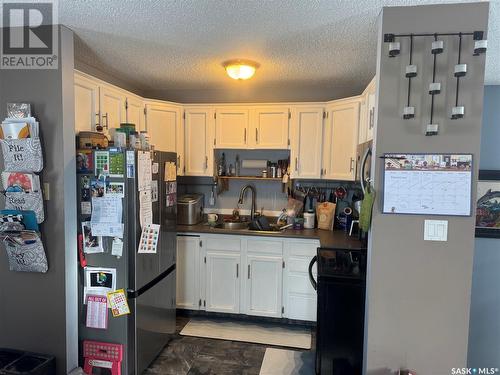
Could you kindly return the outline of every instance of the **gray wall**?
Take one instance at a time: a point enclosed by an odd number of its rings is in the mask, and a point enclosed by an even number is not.
[[[455,82],[451,73],[457,57],[457,39],[445,38],[445,53],[438,56],[437,80],[443,84],[443,93],[436,97],[435,121],[440,123],[440,136],[424,137],[425,126],[429,121],[430,95],[426,94],[428,85],[432,78],[432,56],[429,50],[431,40],[426,39],[425,48],[421,39],[416,40],[414,62],[419,68],[419,76],[412,84],[417,115],[415,120],[403,121],[400,116],[406,100],[406,80],[402,79],[407,62],[408,43],[402,43],[402,57],[387,58],[387,45],[382,43],[383,33],[411,33],[485,30],[488,23],[488,3],[458,4],[384,8],[380,20],[377,66],[377,106],[374,167],[375,185],[378,195],[374,209],[373,224],[369,245],[369,266],[367,300],[367,341],[365,366],[368,374],[391,374],[401,367],[413,368],[419,374],[450,374],[452,367],[466,366],[471,281],[474,240],[474,217],[432,217],[449,221],[448,242],[431,242],[423,240],[423,227],[425,216],[407,215],[381,215],[380,197],[383,189],[381,174],[382,163],[379,155],[390,152],[440,153],[453,152],[473,153],[475,161],[479,160],[485,56],[471,57],[472,38],[464,38],[463,62],[468,64],[469,73],[461,83],[461,102],[466,108],[466,119],[453,121],[447,118],[454,101]],[[477,165],[474,166],[474,182],[477,175]]]
[[[45,202],[46,218],[42,226],[42,235],[50,268],[46,274],[9,272],[7,258],[3,248],[0,252],[0,346],[51,354],[57,357],[57,374],[64,374],[76,367],[78,358],[77,323],[77,287],[76,209],[75,139],[74,126],[73,63],[73,33],[68,29],[61,26],[59,37],[59,70],[0,70],[0,118],[6,117],[6,102],[28,102],[32,104],[35,115],[40,123],[44,152],[45,166],[41,175],[41,181],[50,184],[50,200]]]
[[[475,243],[470,316],[468,360],[468,367],[500,367],[500,294],[497,289],[500,284],[500,239],[476,238]],[[483,123],[481,139],[481,154],[480,169],[491,169],[500,170],[500,159],[498,151],[498,146],[500,142],[500,86],[485,86],[484,101]]]

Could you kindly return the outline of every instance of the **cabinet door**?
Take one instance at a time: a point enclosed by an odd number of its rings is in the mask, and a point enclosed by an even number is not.
[[[142,99],[138,97],[128,96],[126,99],[126,122],[129,123],[135,124],[137,131],[141,131],[145,130],[145,116],[144,111],[145,105]]]
[[[126,122],[126,111],[125,107],[126,97],[124,93],[110,86],[104,85],[100,85],[100,107],[101,123],[104,128],[104,132],[108,134],[112,137],[114,134],[114,129],[119,128],[121,123]]]
[[[284,259],[285,265],[283,279],[284,317],[291,319],[310,321],[316,321],[317,303],[317,294],[310,282],[308,269],[311,259],[316,255],[317,249],[320,245],[318,240],[296,240],[288,239],[284,245]],[[316,265],[314,265],[312,272],[315,279],[317,280],[317,276]]]
[[[76,74],[75,75],[74,83],[75,97],[75,132],[77,133],[81,131],[95,131],[96,124],[99,122],[99,86],[91,80]]]
[[[194,310],[198,310],[200,306],[200,250],[200,237],[188,236],[177,236],[177,243],[176,284],[176,302],[178,308]]]
[[[184,137],[185,175],[190,176],[213,176],[213,149],[212,145],[213,133],[213,111],[208,108],[190,108],[185,110]]]
[[[323,107],[297,107],[292,113],[293,135],[291,153],[291,172],[292,178],[309,178],[313,179],[321,177],[321,162],[323,126],[323,117],[324,111]]]
[[[206,252],[206,311],[222,312],[229,313],[239,313],[240,297],[240,278],[241,274],[240,263],[240,253],[208,250]]]
[[[263,149],[288,149],[289,145],[289,107],[263,107],[261,108],[257,108],[252,111],[252,119],[250,127],[249,142],[252,148]]]
[[[363,96],[360,103],[360,109],[358,137],[358,144],[361,144],[366,142],[367,141],[368,131],[368,122],[367,97]]]
[[[215,131],[216,138],[215,147],[218,148],[227,148],[241,149],[247,147],[249,115],[249,111],[246,109],[236,109],[232,108],[228,109],[222,108],[216,108]]]
[[[359,100],[354,101],[341,104],[335,104],[328,108],[328,118],[325,127],[325,131],[323,139],[323,169],[322,174],[323,178],[340,180],[353,181],[355,178],[355,163],[357,143],[357,138],[359,118]]]
[[[375,119],[375,92],[370,92],[368,95],[367,103],[368,111],[368,120],[367,137],[367,141],[373,140],[374,129]]]
[[[259,255],[247,254],[246,285],[246,314],[253,315],[275,317],[281,317],[282,299],[282,256]]]
[[[177,152],[177,174],[182,175],[184,163],[184,154],[182,145],[183,137],[181,111],[180,107],[158,103],[146,103],[146,119],[147,131],[150,137],[150,143],[155,146],[155,150],[173,152]]]

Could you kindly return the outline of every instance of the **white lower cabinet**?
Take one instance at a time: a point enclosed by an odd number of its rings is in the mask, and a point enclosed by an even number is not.
[[[239,289],[240,270],[240,254],[236,253],[219,251],[206,251],[206,257],[207,261],[206,266],[206,311],[233,313],[239,313],[240,292]]]
[[[202,234],[185,236],[181,234],[178,238],[177,261],[177,308],[196,310],[202,309],[213,312],[231,313],[280,318],[285,317],[290,319],[316,321],[316,292],[309,282],[308,265],[320,244],[318,240],[299,240],[287,238],[255,237],[232,235],[224,235]]]
[[[233,313],[240,313],[240,290],[241,268],[241,242],[238,236],[222,236],[207,236],[203,239],[204,253],[206,258],[205,269],[205,299],[204,303],[206,311]]]
[[[284,287],[283,291],[285,308],[284,311],[284,316],[289,319],[316,321],[317,301],[317,294],[310,282],[308,269],[310,261],[317,254],[317,249],[320,245],[318,240],[286,240],[284,250],[286,262],[284,270],[283,281]],[[317,279],[316,263],[312,271],[314,278]]]
[[[200,260],[202,256],[201,249],[201,240],[199,236],[186,236],[177,236],[176,292],[176,304],[178,308],[194,310],[198,310],[201,306],[200,285],[200,268],[201,264]]]
[[[272,240],[264,238],[256,238],[246,240],[246,279],[244,279],[246,300],[245,309],[245,314],[252,315],[274,317],[282,317],[282,290],[283,244],[282,240]]]

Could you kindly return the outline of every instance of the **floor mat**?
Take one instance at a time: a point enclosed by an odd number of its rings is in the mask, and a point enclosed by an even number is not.
[[[191,336],[218,339],[255,343],[268,345],[307,349],[311,349],[311,330],[306,328],[298,327],[284,327],[271,324],[258,324],[251,322],[239,322],[219,320],[197,319],[191,319],[182,330],[180,334],[186,336]]]
[[[314,351],[310,351],[306,352],[271,348],[267,348],[265,354],[260,372],[260,375],[315,375],[314,365],[315,367]]]

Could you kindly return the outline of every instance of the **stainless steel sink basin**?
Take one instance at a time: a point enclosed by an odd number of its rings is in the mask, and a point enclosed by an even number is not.
[[[225,229],[236,230],[248,229],[249,223],[247,222],[243,222],[237,221],[239,222],[226,222],[220,223],[215,226],[215,228]]]

